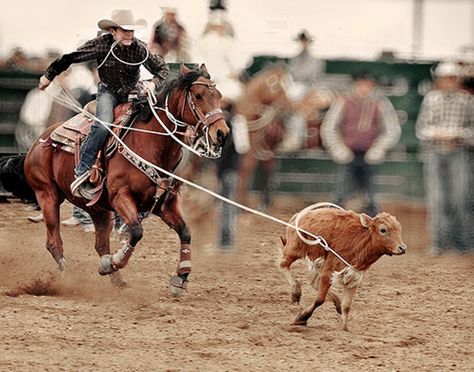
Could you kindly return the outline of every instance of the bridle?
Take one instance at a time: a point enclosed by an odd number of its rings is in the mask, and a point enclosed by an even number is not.
[[[189,89],[187,89],[186,96],[186,102],[197,121],[194,126],[198,131],[202,127],[206,128],[212,126],[216,122],[221,119],[225,119],[225,115],[220,108],[216,108],[212,110],[205,114],[197,107],[194,97],[191,90],[192,86],[199,85],[204,85],[213,93],[216,88],[216,84],[212,82],[194,81]],[[183,105],[180,111],[181,113],[181,117],[184,118],[185,105]]]
[[[184,127],[188,126],[192,129],[193,133],[189,135],[192,139],[191,147],[184,143],[173,135],[177,131],[169,132],[169,131],[159,117],[155,115],[156,118],[168,134],[183,146],[187,148],[199,156],[203,156],[209,158],[217,158],[221,156],[222,148],[215,150],[212,145],[209,130],[220,119],[225,119],[225,114],[220,108],[216,108],[204,114],[201,109],[198,108],[191,90],[192,86],[199,85],[204,85],[212,92],[217,89],[215,83],[208,81],[195,81],[187,88],[183,97],[178,104],[178,110],[181,120],[178,119],[170,112],[168,102],[168,95],[165,99],[165,108],[156,107],[154,103],[150,102],[150,106],[154,109],[158,109],[164,111],[168,119],[176,126]],[[188,108],[197,122],[191,123],[184,121],[185,112]]]

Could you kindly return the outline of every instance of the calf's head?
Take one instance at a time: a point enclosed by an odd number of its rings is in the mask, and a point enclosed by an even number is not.
[[[401,234],[401,226],[396,218],[388,213],[383,212],[378,214],[373,218],[372,218],[365,214],[360,214],[360,221],[362,225],[371,231],[372,236],[374,243],[383,251],[379,253],[390,255],[400,255],[405,253],[407,248],[406,244],[403,242]]]

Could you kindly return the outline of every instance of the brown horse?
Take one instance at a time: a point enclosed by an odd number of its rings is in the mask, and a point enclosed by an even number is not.
[[[262,205],[267,208],[270,203],[271,176],[276,164],[276,154],[285,138],[289,133],[285,126],[285,121],[289,115],[298,114],[302,116],[306,122],[307,127],[304,148],[319,146],[319,137],[318,130],[322,117],[322,112],[331,104],[331,97],[321,90],[314,88],[309,89],[302,98],[293,101],[288,95],[288,91],[293,83],[286,65],[277,65],[264,69],[249,80],[239,101],[235,103],[234,115],[239,114],[243,115],[247,123],[250,146],[250,150],[240,157],[239,180],[236,195],[237,201],[247,205],[247,191],[252,177],[258,165],[262,167],[263,186]],[[297,148],[290,151],[301,150]]]
[[[240,156],[239,177],[236,193],[236,200],[243,204],[247,204],[247,191],[252,177],[258,164],[262,165],[264,180],[264,190],[269,188],[270,176],[275,164],[274,151],[284,138],[285,131],[282,119],[292,110],[292,105],[286,93],[285,88],[286,81],[289,77],[286,67],[281,65],[276,65],[260,72],[248,81],[241,97],[234,105],[235,114],[243,115],[247,123],[250,146],[250,150]],[[264,192],[263,204],[268,203],[268,193]]]
[[[88,201],[71,195],[70,185],[73,180],[74,156],[51,145],[50,135],[61,123],[52,126],[35,142],[27,154],[24,169],[27,181],[35,193],[42,210],[47,230],[47,248],[58,264],[62,273],[66,269],[59,220],[60,204],[66,199],[85,210],[91,215],[96,231],[95,249],[100,257],[99,274],[112,274],[112,282],[118,286],[125,283],[117,270],[125,267],[143,233],[139,212],[151,212],[158,216],[178,234],[181,246],[177,275],[172,277],[170,283],[179,293],[187,282],[191,267],[190,232],[183,219],[180,208],[179,182],[174,182],[139,159],[135,154],[171,173],[182,160],[182,145],[170,136],[166,136],[164,126],[171,130],[175,129],[176,122],[187,124],[187,129],[193,129],[195,142],[204,133],[210,151],[218,152],[225,142],[229,129],[220,109],[221,95],[212,82],[204,65],[197,71],[191,70],[182,64],[180,74],[165,85],[157,101],[162,108],[142,121],[140,116],[133,124],[134,129],[125,136],[119,150],[106,160],[107,172],[102,193],[99,200],[92,206],[87,205]],[[114,255],[110,253],[110,235],[113,223],[113,210],[120,216],[128,228],[129,234],[127,242]],[[187,141],[187,133],[176,132],[175,137],[182,141]],[[139,129],[158,132],[163,135],[147,133]],[[158,123],[157,116],[163,124]]]

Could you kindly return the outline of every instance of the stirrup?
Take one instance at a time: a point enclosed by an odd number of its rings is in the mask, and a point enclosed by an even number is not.
[[[84,197],[80,191],[80,186],[82,185],[89,179],[91,171],[89,170],[84,173],[75,179],[71,184],[70,188],[73,195],[73,196],[80,197],[80,198]]]

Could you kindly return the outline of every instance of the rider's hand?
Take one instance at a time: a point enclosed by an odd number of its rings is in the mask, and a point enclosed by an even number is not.
[[[50,85],[51,81],[48,79],[43,75],[44,76],[41,76],[38,87],[40,90],[44,90],[45,89]]]
[[[154,92],[156,88],[156,86],[154,82],[148,81],[143,81],[142,84],[141,92],[139,92],[143,95],[148,95],[150,91],[151,92]]]

